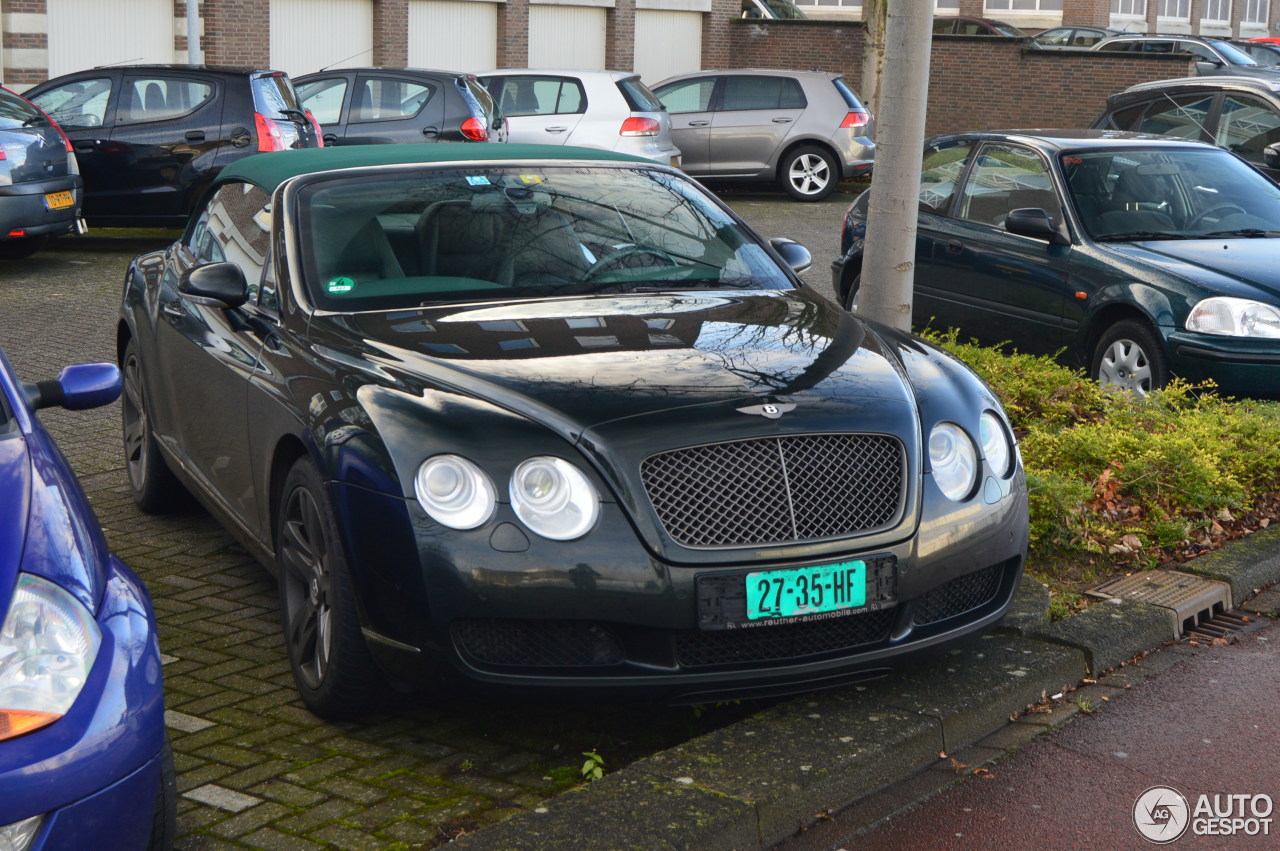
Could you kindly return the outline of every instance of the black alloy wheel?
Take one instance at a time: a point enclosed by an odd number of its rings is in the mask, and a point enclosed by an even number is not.
[[[304,703],[317,716],[333,720],[353,718],[368,710],[380,696],[383,681],[363,637],[337,525],[318,469],[308,457],[296,461],[286,479],[278,517],[277,554],[284,637],[295,681]]]
[[[135,340],[130,340],[125,347],[122,360],[123,392],[121,398],[122,428],[127,474],[134,501],[142,511],[153,514],[171,511],[187,504],[187,492],[171,471],[156,442],[146,406],[142,368]]]

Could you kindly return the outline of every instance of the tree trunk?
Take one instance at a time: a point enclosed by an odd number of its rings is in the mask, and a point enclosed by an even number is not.
[[[880,96],[884,57],[884,37],[888,0],[863,0],[864,42],[861,70],[860,95],[873,116],[879,116]]]
[[[933,12],[931,3],[898,0],[889,6],[886,16],[883,77],[880,108],[877,117],[877,151],[869,204],[865,251],[858,297],[859,311],[865,316],[903,330],[910,329],[915,261],[918,199],[927,99]]]

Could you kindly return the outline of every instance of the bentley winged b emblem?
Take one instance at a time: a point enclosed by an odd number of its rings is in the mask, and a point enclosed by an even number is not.
[[[743,407],[735,409],[739,412],[752,415],[757,415],[772,419],[777,419],[796,408],[796,404],[792,403],[765,403],[758,405]]]

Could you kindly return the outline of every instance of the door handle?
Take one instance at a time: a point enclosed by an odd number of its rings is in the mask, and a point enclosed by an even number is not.
[[[323,135],[323,141],[326,146],[335,146],[338,142],[338,138],[336,134],[328,133]]]
[[[184,135],[184,137],[187,141],[195,143],[201,143],[205,141],[206,137],[203,131],[194,130],[192,131],[187,131]]]
[[[91,151],[101,144],[101,140],[78,140],[73,143],[73,147],[77,150]]]
[[[689,127],[698,127],[707,126],[710,124],[710,120],[701,120],[697,121],[690,121],[688,124]]]
[[[427,138],[436,138],[439,134],[439,129],[434,126],[424,126],[421,131],[423,136]]]
[[[946,249],[949,254],[961,254],[963,251],[963,245],[959,240],[951,239],[946,242]]]
[[[161,310],[167,315],[175,318],[182,319],[186,317],[186,312],[178,301],[166,302],[161,306]]]
[[[561,133],[567,131],[568,127],[564,125],[558,125],[556,126],[549,126],[544,128],[546,132],[553,133]]]
[[[794,119],[781,117],[772,119],[772,122],[780,124],[791,123]]]

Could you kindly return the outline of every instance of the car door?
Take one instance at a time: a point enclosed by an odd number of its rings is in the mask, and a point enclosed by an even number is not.
[[[342,144],[377,144],[438,141],[442,133],[446,92],[444,80],[373,73],[361,73],[355,76]]]
[[[682,152],[681,168],[689,174],[698,175],[707,173],[710,167],[709,156],[709,145],[712,119],[711,104],[719,77],[713,75],[669,83],[654,90],[654,94],[666,108],[670,118],[672,143]]]
[[[120,74],[118,70],[101,70],[69,78],[52,89],[35,89],[29,99],[52,117],[72,141],[79,171],[84,181],[83,214],[88,218],[111,209],[110,199],[119,179],[109,147],[110,129],[115,109],[114,96],[119,90]]]
[[[184,221],[194,200],[193,191],[209,181],[222,138],[222,81],[214,76],[205,77],[168,74],[161,70],[123,73],[110,135],[108,162],[114,173],[112,197],[101,199],[110,206],[96,211],[99,222],[126,214],[132,221],[151,220],[156,224]]]
[[[341,144],[346,132],[347,110],[352,83],[352,75],[338,73],[324,76],[311,76],[297,82],[298,99],[303,109],[310,111],[322,129],[322,138],[326,147]]]
[[[260,188],[234,182],[219,189],[199,214],[188,238],[174,250],[174,261],[158,292],[155,337],[156,360],[164,375],[165,406],[171,416],[157,427],[158,436],[186,467],[238,517],[252,518],[256,512],[251,461],[245,450],[249,443],[246,410],[248,382],[258,369],[262,338],[242,308],[225,308],[200,304],[177,290],[182,273],[209,263],[231,262],[239,266],[250,284],[260,283],[270,243],[269,197]]]
[[[988,141],[980,146],[966,171],[949,216],[937,218],[932,260],[932,274],[924,286],[914,314],[918,323],[932,307],[935,328],[959,327],[961,334],[991,345],[1017,338],[1021,350],[1039,354],[1051,354],[1064,344],[1063,303],[1070,281],[1071,246],[1053,246],[1043,240],[1009,233],[1003,225],[1010,210],[1031,207],[1045,208],[1056,225],[1064,221],[1060,195],[1045,160],[1035,150],[1017,143]]]
[[[582,119],[588,107],[588,99],[580,81],[574,78],[551,75],[520,74],[481,78],[484,85],[498,101],[501,112],[508,122],[508,142],[517,143],[564,145]],[[619,114],[619,126],[625,116]]]
[[[755,175],[767,170],[788,135],[806,109],[806,99],[798,82],[788,76],[730,74],[723,77],[713,105],[714,110],[709,140],[709,174],[736,175]]]

